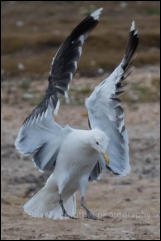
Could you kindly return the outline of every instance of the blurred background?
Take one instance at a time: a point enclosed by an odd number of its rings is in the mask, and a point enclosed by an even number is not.
[[[2,239],[98,239],[159,239],[159,205],[160,127],[160,1],[1,1],[1,44],[2,56],[1,73],[2,129],[2,155]],[[79,62],[78,69],[73,80],[69,91],[70,103],[66,104],[62,97],[60,111],[55,120],[63,125],[67,123],[76,128],[88,128],[87,112],[84,106],[84,100],[92,91],[97,84],[110,74],[119,63],[124,53],[130,27],[134,18],[139,35],[139,45],[137,49],[127,82],[126,92],[121,98],[125,112],[125,120],[129,135],[130,156],[132,168],[131,174],[124,178],[118,179],[110,173],[104,174],[101,180],[96,184],[91,184],[87,193],[87,204],[101,213],[105,219],[104,223],[89,221],[85,223],[82,219],[73,224],[72,220],[54,223],[50,220],[36,220],[24,215],[22,206],[45,182],[47,176],[38,172],[34,167],[30,157],[22,157],[15,151],[14,142],[21,124],[30,112],[42,99],[48,84],[47,80],[51,61],[60,45],[80,21],[93,11],[100,7],[104,8],[98,25],[90,34],[84,45],[81,58]],[[96,192],[99,192],[99,197],[94,197]]]

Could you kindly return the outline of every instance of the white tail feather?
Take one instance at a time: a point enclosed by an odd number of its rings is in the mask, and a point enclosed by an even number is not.
[[[64,217],[62,215],[62,210],[59,204],[59,196],[58,194],[56,185],[55,184],[52,188],[47,186],[44,187],[27,202],[24,206],[24,210],[27,214],[32,216],[33,217],[41,218],[44,217],[52,219],[64,219]],[[64,200],[64,206],[68,214],[72,216],[75,216],[76,212],[76,201],[75,194],[74,194],[68,198],[69,199]]]

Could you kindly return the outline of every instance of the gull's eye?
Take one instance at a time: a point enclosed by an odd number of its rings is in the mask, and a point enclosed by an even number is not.
[[[99,145],[99,142],[96,142],[97,145]]]

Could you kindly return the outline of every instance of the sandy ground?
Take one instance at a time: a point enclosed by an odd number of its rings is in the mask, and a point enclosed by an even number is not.
[[[159,217],[160,207],[160,186],[159,182],[160,174],[159,170],[160,164],[160,106],[158,102],[159,94],[160,71],[158,66],[149,66],[159,64],[160,60],[159,52],[160,40],[160,14],[158,1],[139,1],[127,2],[123,1],[116,3],[112,1],[81,1],[70,4],[65,1],[47,4],[42,1],[32,1],[28,4],[24,1],[4,1],[2,8],[2,80],[2,132],[1,136],[2,142],[1,150],[2,164],[2,207],[1,211],[2,221],[2,240],[116,240],[160,240],[160,221]],[[70,105],[62,104],[56,120],[63,125],[67,123],[76,128],[88,128],[86,108],[82,105],[85,96],[99,83],[101,78],[79,78],[79,72],[91,76],[100,76],[98,70],[108,71],[114,67],[120,60],[131,20],[134,16],[139,31],[140,41],[136,61],[137,69],[129,77],[125,101],[133,101],[123,105],[125,111],[126,123],[129,135],[130,156],[132,171],[127,177],[118,178],[109,172],[103,174],[99,182],[89,184],[86,194],[87,207],[95,214],[105,221],[95,221],[84,219],[84,213],[79,204],[80,200],[79,193],[77,197],[78,201],[77,220],[56,221],[45,219],[35,219],[23,213],[23,204],[44,185],[47,176],[40,173],[35,169],[30,157],[22,157],[15,151],[14,142],[21,124],[37,103],[47,86],[44,73],[49,71],[49,63],[58,46],[73,27],[74,23],[78,22],[90,11],[104,6],[104,8],[100,23],[89,38],[79,64],[79,69],[72,82],[70,91],[71,101]]]
[[[77,196],[78,202],[77,220],[70,220],[56,221],[45,219],[36,219],[26,215],[23,211],[23,205],[44,183],[46,178],[34,168],[34,165],[29,157],[22,157],[15,151],[14,142],[19,128],[27,114],[31,111],[33,107],[27,104],[12,105],[8,104],[2,105],[2,240],[54,240],[58,239],[67,240],[86,240],[84,239],[99,240],[159,240],[160,236],[159,229],[160,225],[159,212],[160,203],[159,192],[159,171],[160,149],[160,122],[159,118],[160,114],[160,104],[155,102],[154,103],[130,104],[124,104],[126,123],[129,135],[131,166],[132,164],[132,171],[127,177],[119,178],[108,172],[103,174],[101,180],[96,183],[90,183],[86,195],[87,204],[94,214],[104,219],[104,221],[95,221],[84,219],[84,213],[79,204],[80,198],[79,193]],[[87,115],[85,107],[82,105],[62,104],[57,120],[61,124],[69,123],[72,127],[87,128]]]

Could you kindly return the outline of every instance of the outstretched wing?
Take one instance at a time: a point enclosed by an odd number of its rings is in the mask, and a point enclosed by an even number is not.
[[[38,169],[42,171],[48,170],[52,170],[54,168],[57,155],[59,151],[59,149],[63,140],[66,136],[71,130],[70,127],[62,127],[55,122],[53,118],[51,105],[49,103],[49,105],[45,113],[40,116],[38,114],[37,118],[29,119],[23,124],[18,134],[18,136],[15,143],[16,148],[20,153],[24,155],[28,155],[33,154],[33,159],[32,159]]]
[[[43,100],[32,112],[26,119],[23,124],[20,130],[17,138],[15,144],[20,153],[26,155],[33,154],[33,160],[37,167],[41,170],[49,170],[53,167],[56,160],[59,149],[64,137],[64,136],[72,130],[68,127],[63,128],[54,121],[53,115],[53,110],[57,111],[59,106],[59,102],[58,98],[60,94],[65,95],[68,88],[70,82],[77,68],[77,63],[81,55],[83,45],[84,41],[87,37],[89,32],[97,25],[98,21],[102,8],[97,10],[83,20],[72,32],[63,43],[58,50],[51,64],[51,69],[49,75],[49,82],[47,91]]]
[[[58,98],[60,94],[64,96],[69,87],[69,83],[72,79],[73,75],[76,71],[77,67],[77,64],[82,52],[82,48],[84,41],[87,37],[89,33],[98,23],[98,21],[102,8],[100,8],[84,19],[71,33],[67,38],[61,45],[52,61],[48,81],[49,81],[48,88],[46,92],[45,96],[41,103],[35,108],[31,114],[26,120],[32,119],[45,112],[48,107],[49,102],[55,110],[56,113],[59,106],[59,102]]]
[[[128,139],[127,131],[124,124],[124,116],[123,109],[121,106],[121,102],[118,97],[122,94],[122,90],[123,86],[122,82],[125,78],[124,75],[126,71],[132,57],[137,47],[138,43],[138,37],[137,32],[135,29],[135,23],[133,20],[131,27],[127,44],[124,57],[119,65],[108,78],[103,81],[98,85],[90,96],[90,97],[86,99],[86,106],[88,110],[89,121],[92,128],[96,128],[100,129],[106,133],[110,140],[107,151],[110,160],[109,164],[109,168],[115,173],[121,175],[126,175],[130,170],[129,158]]]

